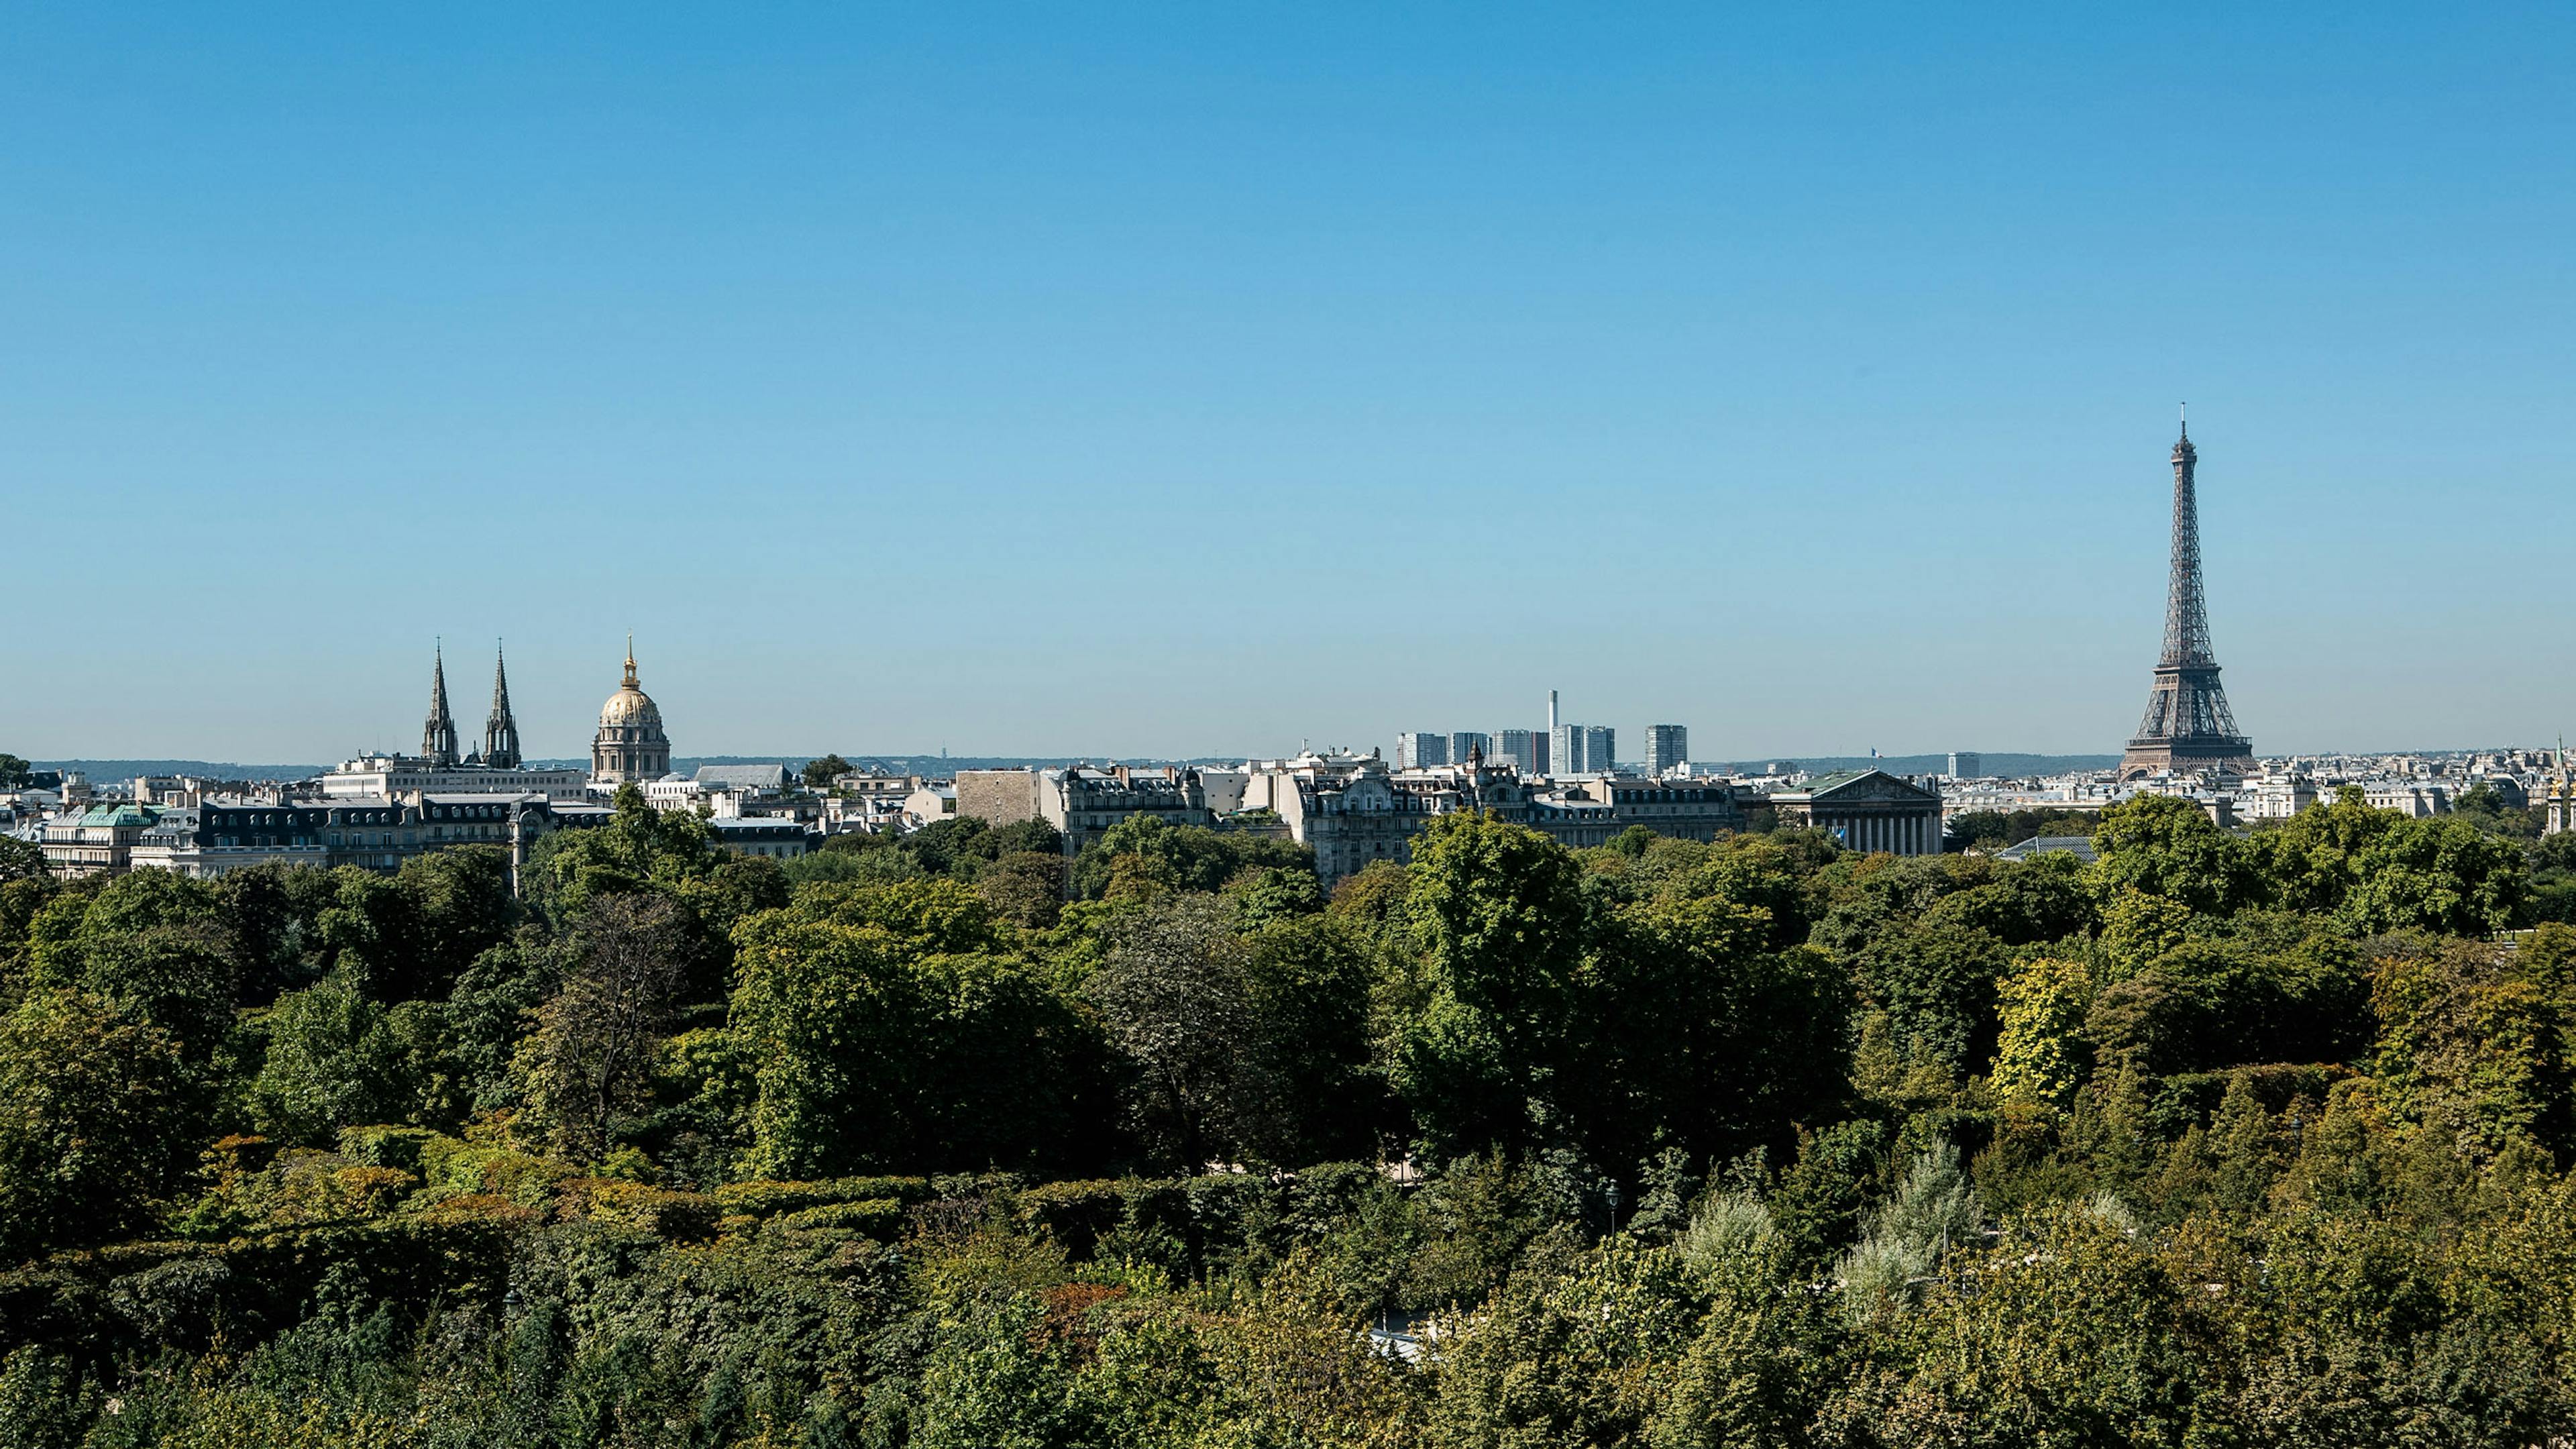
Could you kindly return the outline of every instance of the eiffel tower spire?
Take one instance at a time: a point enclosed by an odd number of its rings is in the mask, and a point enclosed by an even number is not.
[[[433,689],[430,706],[424,727],[422,757],[433,767],[449,767],[457,762],[458,740],[449,705],[443,670],[443,645],[434,651]]]
[[[2252,761],[2249,741],[2239,733],[2222,689],[2210,638],[2202,580],[2196,498],[2196,449],[2187,435],[2187,420],[2172,453],[2174,492],[2169,590],[2163,643],[2147,707],[2136,736],[2129,741],[2119,772],[2123,780],[2165,771],[2184,772],[2215,768],[2250,769]]]
[[[483,762],[487,767],[498,769],[515,769],[521,765],[519,736],[509,699],[505,662],[496,640],[496,668],[492,702],[484,733]]]

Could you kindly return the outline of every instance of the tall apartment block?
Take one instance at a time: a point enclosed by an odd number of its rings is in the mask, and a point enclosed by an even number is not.
[[[1396,769],[1412,769],[1451,764],[1450,737],[1447,733],[1409,731],[1398,734],[1396,756]]]
[[[1551,767],[1549,773],[1557,775],[1608,774],[1613,770],[1615,732],[1611,727],[1559,724],[1553,728],[1550,744]]]
[[[1489,755],[1497,763],[1508,763],[1524,776],[1547,774],[1549,762],[1549,738],[1545,731],[1526,729],[1505,729],[1498,733],[1499,747]]]
[[[1659,778],[1686,765],[1688,757],[1687,728],[1674,723],[1647,726],[1644,767],[1648,777]]]

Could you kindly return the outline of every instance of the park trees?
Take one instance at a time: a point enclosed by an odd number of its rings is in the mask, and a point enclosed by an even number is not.
[[[603,1156],[620,1119],[634,1115],[648,1102],[659,1043],[686,977],[691,943],[681,907],[663,896],[637,893],[591,899],[572,933],[558,990],[538,1011],[536,1029],[520,1048],[517,1066],[525,1080],[529,1119],[562,1153],[579,1161]]]
[[[790,1177],[909,1167],[981,1167],[1010,1162],[1045,1162],[1094,1148],[1100,1126],[1079,1113],[1101,1077],[1097,1040],[1041,980],[1034,963],[1013,953],[980,897],[960,882],[926,879],[876,887],[810,886],[788,906],[750,916],[735,929],[737,979],[727,1022],[757,1081],[748,1164],[759,1174]]]
[[[46,1247],[111,1241],[145,1227],[155,1200],[170,1193],[182,1168],[193,1162],[207,1098],[180,1040],[133,1003],[77,987],[39,987],[0,1019],[0,1259],[17,1260]]]

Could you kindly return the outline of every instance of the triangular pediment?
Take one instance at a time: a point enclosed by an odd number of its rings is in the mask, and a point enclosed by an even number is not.
[[[1881,771],[1871,770],[1847,780],[1827,784],[1814,790],[1811,799],[1816,802],[1830,802],[1840,804],[1882,801],[1897,803],[1920,804],[1938,801],[1938,794]]]

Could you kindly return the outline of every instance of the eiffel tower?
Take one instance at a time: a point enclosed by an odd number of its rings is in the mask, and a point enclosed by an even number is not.
[[[2248,771],[2253,765],[2249,741],[2238,730],[2222,689],[2210,641],[2201,576],[2195,485],[2196,450],[2188,437],[2186,422],[2171,455],[2174,479],[2171,570],[2163,647],[2140,730],[2128,743],[2118,774],[2123,781],[2161,772],[2187,773],[2213,769]]]

